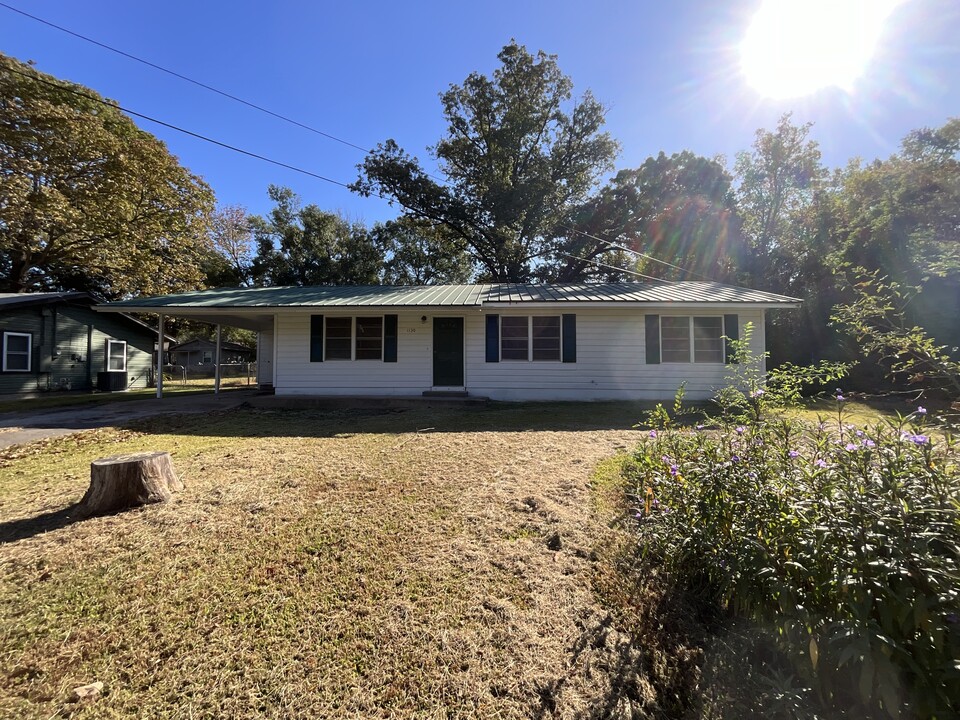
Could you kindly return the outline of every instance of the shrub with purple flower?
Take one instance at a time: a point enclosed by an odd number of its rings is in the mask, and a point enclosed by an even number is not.
[[[794,664],[791,671],[831,705],[864,717],[960,717],[960,686],[951,675],[960,649],[960,503],[960,451],[949,429],[925,426],[925,412],[866,428],[849,425],[842,405],[835,422],[810,425],[784,419],[749,424],[719,422],[717,432],[692,432],[670,427],[637,449],[625,469],[638,506],[637,538],[645,560],[730,614],[747,618],[761,627],[779,629],[769,637]]]

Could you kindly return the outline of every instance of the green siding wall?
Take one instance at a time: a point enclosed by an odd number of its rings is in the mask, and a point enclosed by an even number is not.
[[[128,388],[147,388],[151,373],[155,333],[118,315],[98,313],[85,306],[60,304],[53,306],[40,306],[0,311],[0,331],[31,332],[34,350],[31,373],[0,373],[0,393],[32,392],[61,389],[67,382],[74,391],[96,389],[97,373],[106,370],[106,340],[126,340]]]

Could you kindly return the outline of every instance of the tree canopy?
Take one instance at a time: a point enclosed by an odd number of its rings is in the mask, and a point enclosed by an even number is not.
[[[253,217],[251,223],[257,247],[250,272],[255,285],[341,285],[378,284],[384,261],[383,251],[373,242],[367,229],[362,223],[352,222],[337,214],[324,211],[312,203],[302,207],[299,198],[290,188],[271,186],[267,192],[276,205],[267,217]]]
[[[0,53],[0,289],[14,292],[69,289],[91,290],[109,298],[132,294],[155,294],[197,288],[202,282],[201,262],[209,244],[206,225],[214,203],[211,189],[198,177],[186,170],[158,139],[138,128],[126,115],[88,88],[59,80]]]
[[[411,156],[390,139],[379,145],[360,166],[361,176],[352,188],[365,195],[380,194],[402,205],[405,214],[442,226],[463,242],[484,279],[499,281],[527,281],[534,275],[536,264],[549,253],[552,241],[561,235],[574,210],[589,197],[603,173],[610,170],[619,145],[603,130],[605,108],[588,92],[572,101],[572,81],[561,73],[555,57],[539,51],[535,56],[513,41],[498,54],[500,65],[490,77],[477,73],[470,74],[462,85],[454,85],[441,95],[442,112],[448,126],[445,134],[431,150],[446,180],[439,183]]]

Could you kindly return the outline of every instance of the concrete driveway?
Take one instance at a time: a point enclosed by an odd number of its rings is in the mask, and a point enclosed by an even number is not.
[[[203,413],[235,407],[252,398],[256,391],[230,390],[218,396],[212,394],[177,396],[168,396],[161,399],[154,398],[134,401],[108,402],[98,402],[58,408],[8,412],[0,414],[0,449],[45,438],[61,436],[89,429],[122,425],[132,421],[164,414],[180,414]]]

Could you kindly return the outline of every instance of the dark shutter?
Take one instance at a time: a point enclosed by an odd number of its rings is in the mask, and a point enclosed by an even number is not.
[[[323,338],[324,324],[324,319],[323,315],[310,315],[310,362],[323,362],[323,352],[324,342]]]
[[[398,315],[384,315],[384,339],[383,362],[397,362],[398,330]]]
[[[647,314],[645,317],[645,330],[646,364],[660,364],[661,360],[660,335],[660,320],[659,315],[653,315]]]
[[[577,346],[576,339],[576,314],[562,314],[562,363],[575,363]]]
[[[494,314],[486,316],[486,362],[499,362],[499,315]]]
[[[724,314],[724,333],[727,339],[725,345],[726,363],[735,363],[734,352],[731,341],[739,341],[739,322],[737,314]]]

